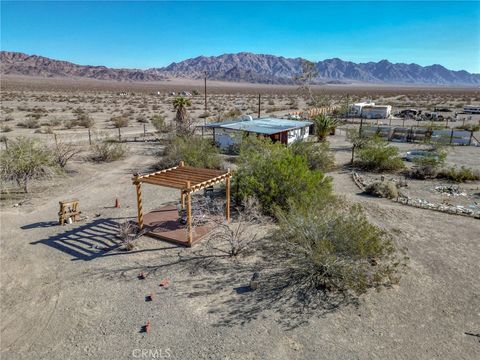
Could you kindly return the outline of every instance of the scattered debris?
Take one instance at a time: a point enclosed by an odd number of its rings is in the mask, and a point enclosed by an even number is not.
[[[162,280],[161,281],[159,284],[160,287],[165,287],[169,284],[169,280],[170,279],[166,278]]]
[[[143,272],[142,272],[138,275],[138,279],[140,280],[144,280],[146,278],[146,274]]]
[[[147,323],[143,326],[142,327],[141,332],[147,333],[148,334],[150,332],[151,328],[150,322],[148,320]]]
[[[439,185],[441,186],[436,186],[433,190],[442,194],[442,195],[453,196],[467,196],[466,192],[461,192],[459,186],[457,185]]]
[[[120,208],[120,204],[118,198],[116,198],[115,201],[115,208]]]
[[[146,302],[150,302],[153,301],[153,296],[154,298],[153,294],[150,294],[146,296],[145,299]]]

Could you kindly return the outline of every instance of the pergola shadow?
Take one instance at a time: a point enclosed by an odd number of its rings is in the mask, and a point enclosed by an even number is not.
[[[33,242],[30,244],[44,244],[72,256],[72,260],[81,260],[88,261],[99,257],[104,256],[121,245],[121,240],[117,237],[118,229],[118,223],[111,219],[96,219],[94,221],[49,237],[49,238]]]

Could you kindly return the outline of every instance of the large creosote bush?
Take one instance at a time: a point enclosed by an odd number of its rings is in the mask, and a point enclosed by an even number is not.
[[[183,160],[186,165],[196,167],[216,169],[220,168],[221,164],[221,160],[218,148],[209,140],[194,136],[185,136],[187,137],[177,136],[166,146],[161,160],[157,165],[158,168],[166,168],[177,165]]]
[[[333,168],[334,164],[334,158],[333,154],[330,150],[328,142],[315,143],[309,142],[298,141],[292,144],[290,148],[293,154],[305,157],[309,166],[313,170],[319,170],[323,172],[329,171]]]
[[[385,141],[378,137],[375,137],[362,147],[358,152],[358,157],[356,164],[362,168],[367,170],[380,171],[396,171],[404,168],[404,163],[400,156],[396,147],[390,145]]]
[[[0,173],[2,181],[11,181],[22,187],[25,192],[28,193],[31,180],[37,180],[51,177],[60,171],[58,164],[56,163],[54,153],[46,146],[37,140],[24,137],[19,137],[8,142],[8,149],[4,150],[0,153]]]
[[[292,203],[288,211],[277,208],[276,214],[279,226],[276,236],[286,254],[287,260],[292,272],[296,272],[305,282],[315,288],[330,291],[351,292],[357,294],[363,293],[370,288],[377,288],[390,285],[398,282],[400,270],[406,263],[406,258],[397,252],[392,241],[384,231],[369,222],[360,206],[356,205],[350,206],[340,199],[334,201],[305,201]]]
[[[241,200],[253,196],[258,199],[264,212],[270,215],[274,215],[273,207],[287,208],[290,199],[300,197],[305,195],[319,198],[331,196],[331,179],[319,171],[310,170],[306,156],[295,155],[291,149],[281,144],[274,144],[266,140],[262,140],[251,137],[247,137],[242,143],[235,180],[236,193]]]

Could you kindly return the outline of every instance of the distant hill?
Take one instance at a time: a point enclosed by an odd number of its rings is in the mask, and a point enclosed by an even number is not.
[[[103,66],[98,66],[78,65],[70,62],[57,60],[35,55],[28,55],[23,53],[2,51],[0,54],[0,73],[5,74],[49,77],[78,77],[105,80],[136,81],[152,81],[165,80],[166,76],[159,74],[151,74],[145,71],[136,69],[114,69]]]
[[[294,78],[301,73],[303,59],[250,53],[246,52],[207,57],[201,56],[163,67],[144,70],[136,69],[115,69],[102,66],[79,65],[35,55],[28,55],[23,53],[2,51],[0,55],[1,64],[0,69],[1,74],[11,74],[33,76],[56,77],[80,77],[104,80],[133,81],[158,81],[174,77],[198,79],[203,77],[206,71],[210,79],[225,81],[276,84],[294,84]],[[315,64],[318,73],[317,82],[330,84],[354,82],[369,83],[426,85],[447,85],[480,86],[480,74],[472,74],[464,70],[460,71],[449,70],[440,65],[422,66],[416,64],[392,63],[387,60],[383,60],[378,62],[356,63],[334,58],[321,61]]]

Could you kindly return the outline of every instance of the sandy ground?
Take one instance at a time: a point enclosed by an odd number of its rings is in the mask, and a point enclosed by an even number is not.
[[[398,286],[378,292],[370,292],[355,303],[332,303],[320,299],[315,306],[303,308],[295,297],[278,299],[269,292],[268,276],[258,292],[246,292],[245,288],[254,270],[267,274],[273,265],[259,253],[236,260],[228,259],[205,242],[189,250],[147,237],[141,237],[133,251],[125,252],[116,247],[115,224],[127,217],[135,217],[135,191],[130,179],[133,171],[144,171],[153,163],[156,144],[128,144],[131,150],[128,159],[106,165],[77,162],[71,165],[75,173],[41,192],[19,207],[3,206],[1,213],[1,359],[126,359],[147,358],[202,359],[475,359],[480,357],[480,339],[465,333],[479,334],[480,330],[480,248],[479,243],[480,221],[473,219],[408,207],[360,195],[347,170],[333,171],[335,192],[363,205],[371,221],[390,231],[399,247],[406,247],[410,260],[409,267]],[[59,199],[78,197],[85,221],[62,227],[55,224]],[[146,210],[178,199],[178,192],[154,186],[145,186],[143,198]],[[330,139],[338,164],[349,161],[350,152],[342,134]],[[148,335],[139,331],[148,320],[152,325]],[[164,289],[157,284],[164,278],[170,278],[170,284]],[[150,275],[144,281],[136,277],[142,270]],[[113,208],[115,198],[120,198],[121,209]],[[145,297],[152,292],[155,301],[146,302]]]

